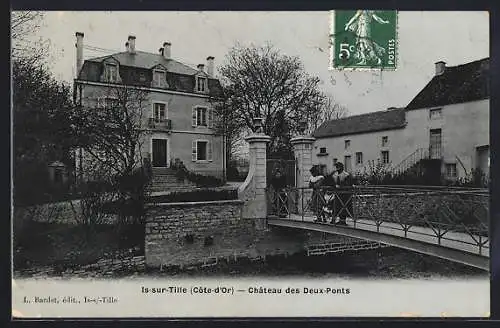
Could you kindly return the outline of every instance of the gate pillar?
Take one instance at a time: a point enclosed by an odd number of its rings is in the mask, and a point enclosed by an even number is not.
[[[270,137],[262,133],[257,133],[244,138],[249,144],[249,172],[244,182],[238,189],[238,198],[244,201],[242,212],[242,218],[256,220],[255,225],[258,229],[267,229],[267,201],[266,188],[267,184],[266,177],[266,150],[267,144],[270,140]]]
[[[312,165],[312,145],[316,139],[309,136],[297,136],[299,137],[291,138],[291,142],[296,160],[296,188],[307,188],[309,184],[310,172]],[[312,194],[312,190],[308,189],[299,190],[298,207],[301,214],[304,210],[306,205]]]

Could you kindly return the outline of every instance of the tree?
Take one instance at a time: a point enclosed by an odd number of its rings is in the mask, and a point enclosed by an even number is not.
[[[223,136],[226,149],[226,159],[228,164],[232,160],[243,138],[243,133],[245,129],[245,124],[240,118],[237,112],[231,108],[230,103],[229,88],[218,88],[215,90],[211,89],[210,101],[212,105],[214,113],[213,127],[217,133]]]
[[[112,175],[121,176],[126,176],[143,163],[140,150],[145,132],[145,117],[148,104],[146,92],[129,86],[108,87],[99,99],[77,107],[71,114],[71,120],[74,135],[79,141],[79,146],[96,162]]]
[[[145,119],[148,105],[146,92],[130,86],[108,87],[95,101],[88,99],[81,105],[77,106],[69,115],[71,123],[73,137],[77,147],[84,151],[78,155],[80,164],[87,181],[84,196],[87,207],[96,213],[88,213],[88,217],[97,216],[106,202],[114,201],[119,212],[119,223],[127,223],[129,218],[137,220],[142,218],[144,201],[146,196],[147,185],[151,176],[151,172],[148,160],[142,158],[141,149],[147,133],[145,127]]]
[[[299,131],[301,119],[311,116],[320,109],[324,96],[319,90],[319,78],[310,76],[305,72],[302,64],[298,58],[281,54],[272,45],[268,44],[262,47],[244,47],[237,45],[230,50],[226,57],[226,62],[220,69],[221,80],[223,91],[219,96],[219,103],[225,106],[231,123],[225,123],[236,131],[247,129],[251,131],[256,131],[253,119],[257,117],[263,118],[263,132],[272,137],[268,146],[269,153],[273,153],[285,142],[289,150],[291,146],[287,140],[295,132]],[[274,132],[276,127],[283,122],[283,129],[280,134]],[[281,135],[286,132],[286,137]],[[282,141],[277,141],[282,137]]]
[[[49,40],[41,39],[43,38],[36,39],[34,35],[36,31],[40,28],[44,18],[43,12],[37,11],[11,11],[11,38],[12,44],[11,53],[13,58],[20,62],[35,64],[41,64],[48,58],[48,50]]]
[[[69,165],[71,161],[69,150],[72,146],[70,135],[67,129],[68,123],[66,114],[72,106],[70,87],[54,79],[46,68],[38,65],[34,62],[14,59],[12,65],[12,85],[13,91],[12,104],[13,116],[15,196],[16,200],[27,201],[33,200],[40,195],[51,191],[48,182],[48,176],[47,165],[51,162],[57,160]]]
[[[322,124],[329,121],[339,119],[348,116],[349,112],[347,108],[337,103],[330,97],[325,96],[320,99],[321,103],[319,111],[311,112],[307,120],[308,122],[305,133],[311,134]]]

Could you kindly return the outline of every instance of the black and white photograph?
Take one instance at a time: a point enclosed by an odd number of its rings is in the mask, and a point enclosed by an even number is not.
[[[16,318],[93,317],[163,317],[167,318],[240,317],[490,317],[490,55],[489,14],[484,11],[333,10],[325,11],[11,11],[12,275],[12,316]]]

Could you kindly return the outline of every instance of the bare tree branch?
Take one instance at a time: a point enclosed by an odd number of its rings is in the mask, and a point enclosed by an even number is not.
[[[281,53],[270,44],[259,47],[244,47],[238,44],[227,53],[225,64],[220,68],[221,82],[225,91],[220,95],[219,107],[225,106],[227,111],[225,123],[233,125],[230,129],[240,133],[246,129],[255,132],[254,118],[259,117],[263,118],[264,133],[271,135],[270,149],[271,151],[283,143],[287,143],[287,148],[291,147],[288,140],[293,133],[297,132],[299,127],[298,120],[312,116],[320,109],[324,96],[319,90],[319,78],[310,76],[305,72],[302,64],[298,58],[285,55]],[[276,127],[283,130],[276,132]]]

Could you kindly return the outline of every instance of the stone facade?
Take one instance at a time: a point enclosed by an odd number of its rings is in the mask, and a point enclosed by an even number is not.
[[[266,147],[271,137],[261,134],[256,134],[246,138],[246,140],[249,144],[249,151],[250,165],[249,172],[246,179],[238,190],[238,199],[245,201],[242,210],[242,217],[255,220],[261,229],[265,229],[265,219],[267,215],[266,189],[267,183],[266,178]]]
[[[315,140],[315,138],[304,136],[301,136],[291,139],[291,144],[292,142],[295,157],[297,162],[296,179],[296,188],[309,188],[309,180],[311,175],[310,170],[312,166],[312,146]],[[312,189],[306,189],[302,192],[298,193],[298,198],[297,203],[299,206],[298,213],[302,213],[304,209],[302,208],[307,202],[307,200],[311,198],[312,193]],[[303,196],[304,200],[301,200]]]
[[[187,266],[214,262],[218,259],[261,258],[269,255],[292,254],[305,251],[310,245],[330,243],[349,242],[353,239],[340,236],[329,235],[322,233],[280,228],[259,229],[257,221],[252,218],[242,218],[241,214],[244,205],[241,200],[227,201],[201,202],[191,203],[171,203],[150,205],[146,222],[145,247],[146,266],[152,267]]]
[[[140,142],[140,156],[152,158],[153,148],[152,139],[162,139],[167,141],[166,153],[168,166],[174,159],[180,159],[189,170],[200,174],[217,176],[221,175],[224,169],[223,156],[224,152],[222,136],[216,134],[215,130],[210,126],[194,126],[192,120],[192,110],[198,106],[210,108],[209,100],[207,95],[184,93],[177,93],[166,90],[150,89],[146,92],[145,101],[141,108],[143,121],[141,124],[145,131]],[[96,100],[114,92],[113,88],[101,83],[82,85],[82,106],[96,106]],[[166,115],[171,122],[171,130],[166,130],[150,127],[147,122],[154,116],[153,108],[155,103],[167,104]],[[192,146],[197,140],[206,141],[210,144],[211,152],[211,158],[206,160],[194,160]],[[82,165],[86,165],[87,158],[82,158]]]

